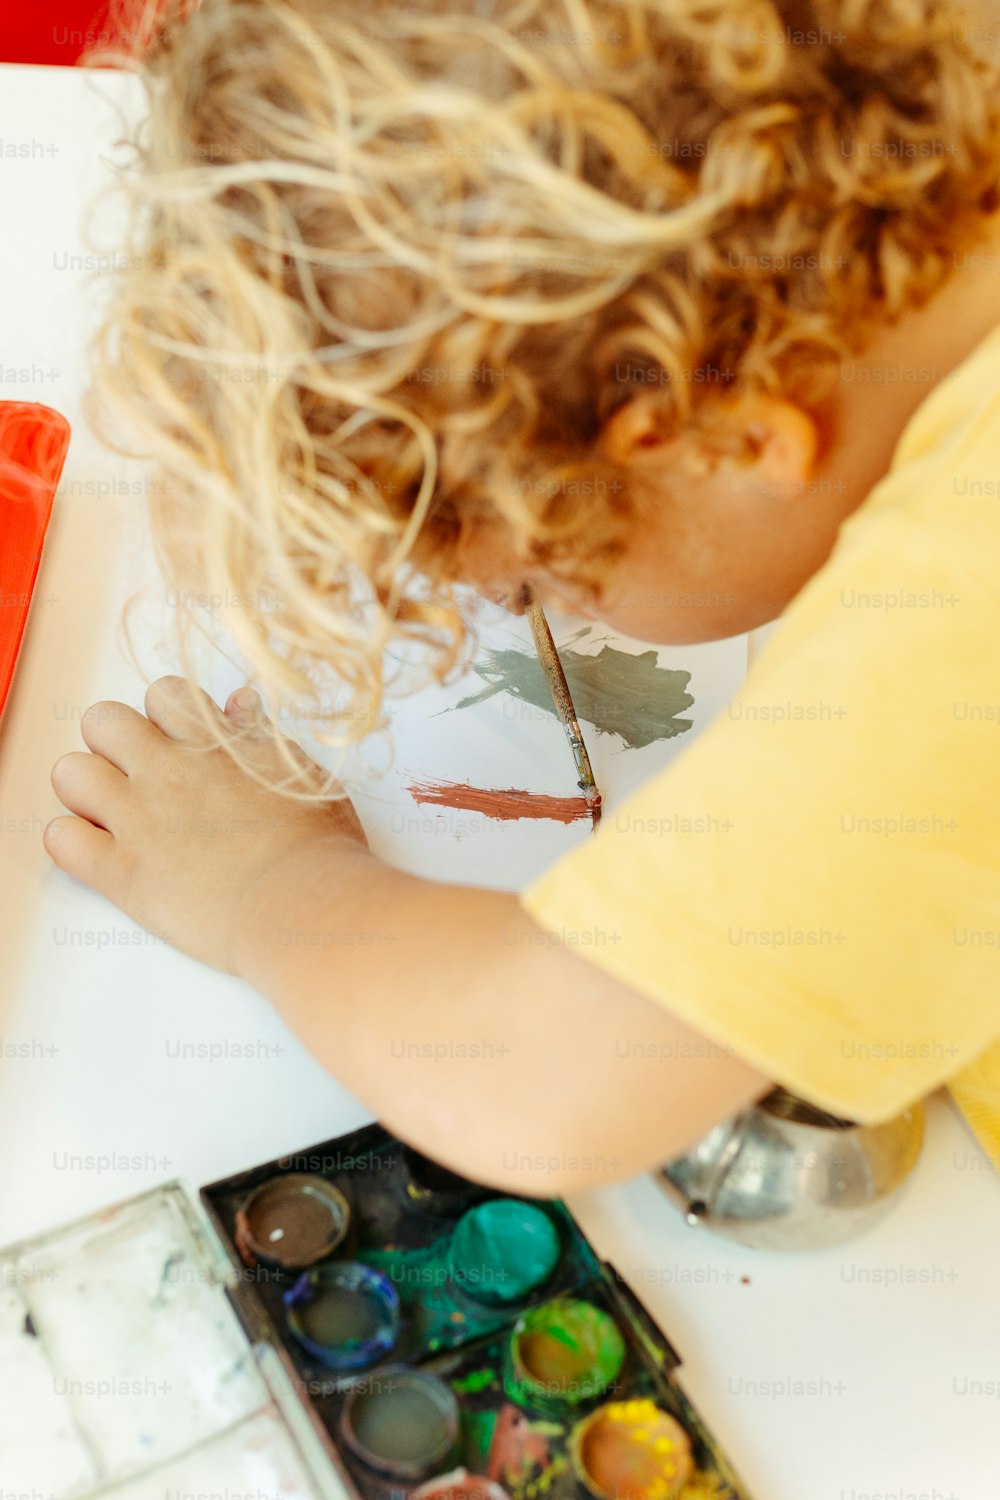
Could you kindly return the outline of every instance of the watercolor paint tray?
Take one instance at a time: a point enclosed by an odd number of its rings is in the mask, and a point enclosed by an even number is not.
[[[204,1187],[199,1204],[182,1184],[172,1183],[0,1252],[0,1475],[8,1492],[43,1494],[50,1500],[159,1500],[172,1492],[268,1495],[273,1500],[751,1500],[674,1379],[680,1356],[612,1266],[600,1260],[563,1203],[513,1198],[479,1188],[427,1161],[375,1125]],[[395,1320],[388,1343],[322,1333],[351,1364],[332,1366],[303,1343],[303,1311],[327,1305],[301,1301],[315,1279],[340,1295],[346,1271],[390,1293]],[[335,1245],[305,1239],[299,1200],[325,1211],[347,1206]],[[682,1488],[663,1479],[678,1461],[684,1469]],[[309,1249],[308,1270],[286,1264]],[[617,1478],[624,1456],[640,1467]]]
[[[725,1457],[672,1376],[681,1358],[613,1266],[600,1260],[564,1203],[511,1198],[443,1173],[375,1124],[202,1189],[201,1201],[237,1277],[234,1298],[251,1338],[274,1344],[294,1377],[350,1493],[371,1500],[550,1500],[601,1500],[601,1493],[582,1480],[576,1454],[587,1422],[600,1424],[609,1414],[645,1420],[651,1408],[679,1423],[690,1445],[691,1473],[676,1500],[750,1500]],[[400,1295],[396,1340],[360,1370],[333,1371],[311,1358],[288,1328],[288,1299],[303,1273],[255,1262],[247,1250],[245,1208],[277,1182],[303,1182],[303,1175],[322,1178],[349,1202],[350,1230],[323,1264],[359,1263],[388,1276]],[[458,1430],[434,1473],[464,1476],[434,1492],[433,1476],[374,1466],[359,1459],[347,1416],[395,1387],[429,1378],[454,1393]],[[446,1248],[462,1226],[508,1204],[529,1217],[543,1214],[558,1232],[559,1257],[540,1284],[526,1289],[506,1283],[490,1251],[474,1277],[475,1266]],[[569,1312],[581,1306],[620,1342],[611,1365],[590,1388],[591,1377],[536,1381],[514,1357],[558,1315],[557,1339],[563,1337]],[[482,1306],[483,1290],[509,1299],[502,1306]],[[652,1487],[648,1500],[673,1500],[674,1491]]]
[[[510,1305],[486,1305],[456,1282],[446,1258],[451,1228],[463,1212],[503,1195],[488,1192],[438,1169],[434,1180],[446,1187],[429,1188],[414,1181],[414,1172],[436,1169],[378,1126],[368,1126],[341,1138],[204,1188],[200,1196],[220,1239],[226,1245],[244,1284],[252,1284],[257,1295],[255,1329],[273,1339],[282,1339],[285,1327],[284,1295],[297,1276],[259,1263],[249,1267],[237,1247],[239,1210],[254,1190],[280,1177],[301,1177],[304,1167],[332,1184],[347,1198],[351,1209],[350,1230],[332,1259],[362,1262],[383,1272],[400,1293],[401,1328],[393,1346],[394,1360],[418,1361],[506,1326],[511,1318]],[[563,1203],[548,1201],[542,1210],[553,1224],[560,1242],[558,1263],[542,1290],[516,1298],[518,1311],[570,1291],[596,1274],[599,1261]],[[299,1373],[314,1386],[332,1392],[353,1382],[351,1373],[340,1376],[320,1367],[301,1346],[290,1349]],[[483,1264],[480,1278],[504,1292],[505,1267]],[[479,1265],[472,1265],[466,1279],[474,1283]]]

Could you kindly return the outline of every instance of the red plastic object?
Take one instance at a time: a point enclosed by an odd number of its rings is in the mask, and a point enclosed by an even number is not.
[[[4,708],[26,622],[54,498],[68,449],[71,429],[67,419],[52,409],[36,403],[0,402],[0,714]]]
[[[10,0],[0,8],[0,61],[8,63],[59,65],[72,66],[95,47],[106,46],[114,39],[111,7],[108,0]]]

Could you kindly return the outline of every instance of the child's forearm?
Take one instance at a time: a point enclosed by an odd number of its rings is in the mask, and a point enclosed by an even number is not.
[[[283,772],[268,735],[250,717],[247,747],[257,758],[264,781],[252,779],[193,725],[189,690],[181,679],[164,678],[146,692],[147,717],[122,703],[94,704],[81,723],[87,753],[64,754],[53,769],[53,786],[69,812],[46,826],[46,848],[59,867],[97,889],[142,925],[206,964],[240,974],[271,999],[317,1057],[373,1110],[415,1146],[460,1171],[502,1187],[549,1196],[628,1175],[671,1156],[764,1089],[768,1081],[726,1052],[705,1043],[669,1014],[541,930],[511,895],[436,884],[395,870],[369,852],[351,804],[291,801],[270,788]],[[206,696],[204,713],[219,715]]]
[[[456,1169],[506,1189],[548,1196],[591,1187],[638,1172],[683,1150],[693,1139],[760,1093],[768,1081],[719,1048],[698,1060],[695,1033],[534,924],[513,895],[433,883],[393,869],[351,839],[336,836],[296,849],[260,878],[238,938],[238,972],[270,998],[312,1052],[377,1114],[419,1148]]]

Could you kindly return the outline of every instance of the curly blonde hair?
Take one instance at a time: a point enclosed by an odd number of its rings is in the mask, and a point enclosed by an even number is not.
[[[332,742],[355,741],[380,721],[386,648],[421,639],[440,674],[462,659],[469,635],[455,584],[465,528],[498,525],[510,557],[593,586],[637,515],[637,499],[597,446],[603,422],[640,387],[656,380],[668,429],[697,422],[709,392],[764,388],[818,406],[847,350],[859,349],[872,325],[928,298],[946,278],[956,248],[996,208],[1000,138],[996,71],[975,54],[954,7],[934,0],[381,0],[169,0],[149,23],[140,64],[150,115],[138,136],[127,271],[99,342],[99,393],[162,473],[153,504],[163,569],[182,597],[221,596],[246,601],[227,622],[261,683],[279,698],[313,705]]]

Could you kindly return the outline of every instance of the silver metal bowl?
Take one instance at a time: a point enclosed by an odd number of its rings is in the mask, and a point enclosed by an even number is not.
[[[670,1198],[681,1207],[690,1225],[701,1225],[719,1235],[756,1248],[799,1250],[844,1242],[871,1226],[885,1211],[919,1159],[924,1135],[924,1108],[920,1103],[882,1125],[867,1126],[826,1113],[778,1088],[753,1107],[712,1130],[690,1152],[661,1168],[655,1177]]]

